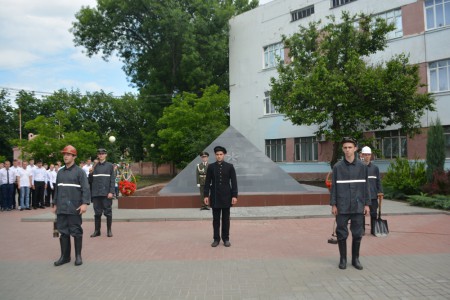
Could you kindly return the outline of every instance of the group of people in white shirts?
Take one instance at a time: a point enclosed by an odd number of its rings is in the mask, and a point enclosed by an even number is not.
[[[1,211],[10,211],[14,209],[27,210],[49,207],[53,201],[56,181],[56,176],[61,164],[60,162],[48,165],[39,160],[35,163],[33,159],[26,161],[22,161],[14,159],[12,167],[10,161],[6,161],[0,164],[0,193]]]

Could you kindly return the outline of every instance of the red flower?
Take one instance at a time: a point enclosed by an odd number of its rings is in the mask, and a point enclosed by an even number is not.
[[[125,196],[131,196],[136,190],[136,183],[124,180],[123,180],[118,183],[119,185],[119,189],[122,195]]]

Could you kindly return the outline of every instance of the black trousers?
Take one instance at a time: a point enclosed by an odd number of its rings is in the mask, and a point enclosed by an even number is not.
[[[45,182],[43,181],[35,181],[34,185],[35,187],[35,193],[34,193],[32,201],[33,201],[33,207],[45,206],[44,205],[45,186]]]
[[[14,209],[19,206],[20,204],[20,190],[18,188],[18,184],[16,183],[14,183],[13,200],[12,204],[12,208],[14,208]],[[17,200],[18,198],[17,205],[16,207],[16,205],[16,194],[18,195]]]
[[[57,214],[57,228],[61,235],[65,235],[68,236],[70,235],[74,237],[82,237],[83,235],[83,230],[81,226],[82,224],[82,216],[78,214],[77,215],[65,214]]]
[[[371,201],[371,205],[369,206],[370,208],[370,214],[371,218],[377,218],[377,212],[379,204],[378,203],[378,199],[372,199]]]
[[[230,218],[230,208],[212,208],[213,220],[213,225],[214,237],[213,235],[214,240],[219,241],[220,241],[221,237],[223,241],[227,241],[229,240]],[[222,215],[222,225],[221,236],[220,234],[220,218]]]
[[[53,203],[54,195],[55,190],[51,188],[50,184],[47,184],[47,187],[46,192],[47,192],[45,196],[45,206],[50,206],[50,203]]]
[[[93,197],[92,199],[94,210],[95,217],[96,216],[101,216],[103,213],[107,218],[108,216],[112,217],[112,199],[108,199],[106,195],[102,197]]]
[[[352,238],[355,240],[361,239],[363,235],[364,229],[364,214],[338,214],[336,217],[336,234],[338,240],[347,240],[349,232],[348,231],[348,222],[351,221],[350,228],[352,234]]]

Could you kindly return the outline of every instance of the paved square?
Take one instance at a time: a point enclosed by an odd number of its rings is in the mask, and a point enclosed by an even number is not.
[[[75,268],[72,248],[72,262],[56,268],[53,263],[59,256],[59,240],[52,237],[52,224],[48,222],[21,222],[22,218],[49,214],[47,209],[36,211],[17,211],[0,213],[0,299],[240,299],[450,299],[450,216],[445,214],[391,215],[387,217],[391,232],[387,238],[377,238],[367,234],[362,240],[361,261],[365,270],[359,271],[350,266],[345,270],[338,270],[338,250],[336,245],[328,244],[333,222],[331,217],[291,219],[235,219],[231,221],[231,248],[225,248],[222,243],[216,248],[211,248],[212,234],[211,220],[113,222],[114,237],[106,238],[106,220],[102,219],[102,237],[90,238],[94,225],[88,218],[84,223],[83,265]]]

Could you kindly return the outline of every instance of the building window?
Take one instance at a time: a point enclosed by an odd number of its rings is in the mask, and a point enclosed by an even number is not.
[[[266,155],[275,162],[281,162],[286,160],[286,139],[273,139],[271,140],[266,140],[265,145],[266,143]]]
[[[387,34],[387,39],[391,39],[398,38],[403,36],[402,22],[402,18],[401,9],[396,9],[394,10],[389,11],[379,14],[377,14],[374,19],[379,18],[381,18],[385,20],[387,24],[392,24],[392,22],[395,26],[395,29]]]
[[[314,14],[314,5],[301,9],[291,12],[292,22],[309,16],[313,14]]]
[[[376,132],[376,146],[378,150],[382,153],[382,157],[386,159],[394,159],[398,157],[407,157],[407,138],[405,133],[400,130],[394,130],[390,131],[386,131]]]
[[[450,0],[426,0],[425,3],[426,25],[426,29],[429,30],[441,27],[450,25]]]
[[[294,142],[295,152],[295,160],[298,161],[317,161],[318,159],[318,143],[316,137],[304,137],[300,138],[295,138]]]
[[[445,157],[448,159],[450,159],[450,126],[443,126],[444,130],[445,146]]]
[[[331,7],[333,8],[341,6],[355,1],[357,0],[331,0]]]
[[[442,92],[450,90],[450,59],[445,60],[429,63],[429,92]]]
[[[277,60],[284,61],[284,47],[283,43],[276,43],[278,44],[274,44],[264,47],[264,68],[271,68],[276,66],[278,62],[279,61]]]
[[[270,92],[268,91],[265,92],[264,103],[264,113],[265,115],[276,114],[277,112],[274,105],[272,103],[270,97]]]

